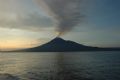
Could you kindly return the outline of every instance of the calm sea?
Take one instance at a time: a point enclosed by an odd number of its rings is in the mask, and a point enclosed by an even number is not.
[[[82,52],[72,53],[48,53],[36,52],[26,53],[22,52],[6,53],[0,53],[0,80],[120,80],[120,52],[109,52],[105,51],[107,52]]]

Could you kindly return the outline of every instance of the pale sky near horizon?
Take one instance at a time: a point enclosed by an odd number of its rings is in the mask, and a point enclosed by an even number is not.
[[[36,4],[31,0],[0,0],[0,49],[4,49],[2,50],[9,49],[7,50],[11,49],[26,48],[36,46],[44,43],[52,39],[57,36],[57,32],[53,30],[56,28],[54,20],[42,9]],[[85,3],[83,4],[85,8],[84,7],[82,11],[85,16],[85,19],[83,19],[82,23],[81,23],[72,30],[62,36],[62,38],[72,40],[82,44],[93,46],[108,47],[120,47],[120,8],[120,1],[118,0],[92,0],[88,3]]]

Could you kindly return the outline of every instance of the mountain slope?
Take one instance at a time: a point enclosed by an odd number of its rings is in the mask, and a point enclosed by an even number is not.
[[[41,46],[36,47],[24,50],[24,51],[39,52],[63,52],[78,51],[99,51],[106,50],[104,51],[113,50],[120,50],[120,48],[116,49],[117,48],[113,49],[115,48],[101,48],[95,47],[87,46],[80,44],[77,43],[72,41],[68,41],[58,37],[45,44]]]

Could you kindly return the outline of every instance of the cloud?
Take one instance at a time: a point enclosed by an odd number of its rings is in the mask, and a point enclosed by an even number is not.
[[[0,23],[0,27],[13,28],[28,29],[28,30],[31,29],[29,30],[36,29],[44,28],[49,27],[47,28],[52,27],[54,26],[53,22],[54,23],[50,18],[41,16],[37,13],[27,14],[22,14],[24,15],[20,14],[12,13],[7,14],[9,13],[6,14],[5,12],[3,16],[1,13]]]
[[[79,22],[80,24],[80,20],[82,20],[83,16],[82,14],[81,16],[81,1],[83,0],[35,0],[37,3],[38,4],[43,7],[44,10],[56,20],[57,20],[58,24],[57,22],[57,27],[56,31],[57,31],[61,34],[63,34],[67,32],[77,25]]]
[[[44,28],[46,29],[47,27],[48,29],[54,27],[54,22],[50,17],[46,15],[46,16],[41,14],[42,11],[37,10],[34,5],[29,5],[30,4],[32,4],[32,2],[30,3],[30,0],[1,0],[0,3],[0,27],[6,28],[10,28],[12,29],[16,28],[20,29],[33,30],[40,30]],[[29,2],[29,4],[27,3]],[[37,11],[34,11],[35,10]]]

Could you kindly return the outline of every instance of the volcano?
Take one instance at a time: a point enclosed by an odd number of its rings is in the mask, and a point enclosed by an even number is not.
[[[22,51],[33,52],[72,52],[75,51],[73,52],[78,51],[110,51],[119,50],[120,52],[120,48],[103,48],[95,47],[87,46],[74,42],[69,40],[65,40],[61,38],[57,37],[56,38],[47,43],[42,45],[43,46],[37,46],[39,47],[30,48]]]

